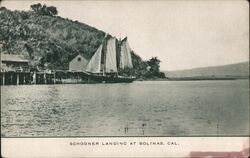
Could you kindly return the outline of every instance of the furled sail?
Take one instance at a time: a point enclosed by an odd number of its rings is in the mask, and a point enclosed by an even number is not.
[[[120,68],[124,69],[125,68],[133,68],[131,56],[131,51],[129,45],[127,41],[127,36],[126,38],[122,40],[121,46],[120,57]]]
[[[109,73],[112,72],[117,72],[116,54],[116,39],[114,38],[110,38],[107,42],[107,47],[106,51],[105,64],[106,68],[105,66],[105,71]]]
[[[101,61],[102,47],[103,47],[101,44],[90,60],[86,68],[86,71],[94,73],[100,73],[101,71]]]

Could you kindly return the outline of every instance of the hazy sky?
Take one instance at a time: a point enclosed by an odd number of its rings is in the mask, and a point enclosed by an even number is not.
[[[39,2],[48,6],[52,5],[57,7],[60,16],[79,21],[95,27],[117,37],[118,38],[128,36],[128,40],[131,48],[144,59],[148,59],[156,55],[161,61],[161,70],[172,70],[228,64],[249,60],[249,8],[247,1],[236,0],[188,1],[181,0],[177,1],[172,0],[160,1],[92,1],[34,1],[28,0],[24,1],[20,0],[15,1],[3,0],[0,5],[12,10],[29,10],[31,4]]]

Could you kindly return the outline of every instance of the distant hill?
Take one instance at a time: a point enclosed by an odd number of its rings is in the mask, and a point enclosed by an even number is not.
[[[226,77],[230,78],[231,77],[235,77],[244,78],[249,76],[249,62],[243,62],[241,63],[233,64],[221,66],[206,67],[200,68],[189,69],[185,70],[171,71],[165,71],[165,73],[166,77],[171,78],[207,78],[205,77],[212,78],[222,78]]]
[[[68,65],[71,60],[76,56],[80,54],[84,56],[89,60],[101,43],[105,35],[105,32],[83,23],[58,16],[52,16],[42,15],[30,10],[31,11],[11,11],[4,7],[0,7],[0,53],[17,54],[21,54],[27,57],[31,61],[31,65],[44,67],[45,66],[52,69],[68,69]],[[132,59],[135,69],[143,62],[141,58],[133,52],[132,54]]]

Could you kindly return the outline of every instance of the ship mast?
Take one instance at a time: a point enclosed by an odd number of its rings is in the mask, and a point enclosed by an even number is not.
[[[103,44],[103,66],[102,70],[103,74],[101,75],[105,76],[106,70],[106,65],[105,67],[106,63],[106,58],[107,44],[107,39],[106,41],[107,36],[105,34],[105,38]]]
[[[121,43],[121,38],[118,39],[120,40],[118,40],[116,45],[117,47],[117,51],[116,49],[117,53],[116,56],[117,54],[117,68],[118,72],[117,70],[117,76],[120,74],[118,73],[120,70],[120,65],[121,51],[120,45]]]

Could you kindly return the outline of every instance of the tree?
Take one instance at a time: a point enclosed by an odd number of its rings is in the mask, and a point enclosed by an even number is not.
[[[57,8],[53,6],[49,6],[51,7],[47,7],[47,11],[48,11],[50,15],[54,16],[58,14]]]
[[[159,73],[160,62],[161,62],[157,57],[153,57],[148,61],[147,62],[147,63],[149,67],[149,71],[153,73],[151,74],[155,74]]]
[[[0,7],[0,13],[1,11],[5,11],[8,10],[4,7]]]
[[[42,7],[42,6],[39,2],[38,4],[34,4],[30,6],[33,11],[37,13],[39,13]]]
[[[160,63],[161,61],[156,57],[152,57],[151,59],[147,61],[148,69],[147,77],[151,77],[149,78],[154,77],[165,78],[165,74],[161,72],[160,71]]]
[[[46,7],[48,6],[44,5],[46,4],[42,5],[39,3],[37,4],[35,4],[31,5],[31,9],[35,12],[40,15],[53,16],[57,15],[58,13],[57,8],[53,6]]]

